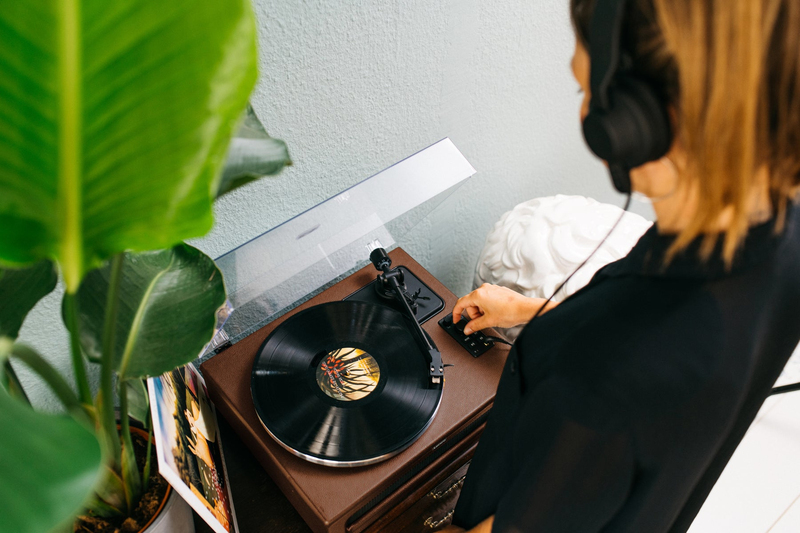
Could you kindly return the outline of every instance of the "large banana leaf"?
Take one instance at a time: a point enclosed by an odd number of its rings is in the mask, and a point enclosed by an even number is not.
[[[27,268],[19,269],[6,269],[0,268],[0,337],[16,338],[25,317],[38,301],[54,289],[57,282],[57,275],[52,262],[43,260]]]
[[[270,137],[250,105],[248,104],[243,120],[231,141],[218,189],[216,196],[220,196],[232,190],[262,177],[278,174],[286,166],[291,165],[287,147],[284,141]]]
[[[200,355],[201,348],[211,340],[216,323],[216,311],[224,304],[226,296],[222,275],[210,258],[189,245],[181,244],[171,249],[137,254],[126,254],[120,281],[118,314],[116,323],[114,365],[121,379],[159,375],[191,361]],[[86,276],[77,294],[79,311],[79,330],[81,344],[86,354],[92,358],[99,358],[102,350],[103,325],[110,274],[110,265],[91,272]]]
[[[84,273],[121,250],[146,250],[169,247],[186,238],[204,235],[212,225],[211,203],[218,190],[219,174],[231,133],[256,79],[256,45],[250,0],[171,0],[162,2],[139,0],[29,0],[0,2],[0,252],[0,262],[23,265],[45,257],[59,260],[69,294],[76,290]]]
[[[101,473],[101,453],[98,441],[90,431],[68,417],[38,413],[12,399],[0,388],[0,461],[2,480],[0,484],[0,533],[39,533],[51,530],[69,520],[78,513],[91,495]]]

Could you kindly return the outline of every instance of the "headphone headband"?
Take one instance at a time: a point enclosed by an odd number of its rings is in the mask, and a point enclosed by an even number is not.
[[[627,4],[625,0],[596,0],[590,26],[590,83],[591,97],[589,113],[583,123],[584,136],[590,149],[599,157],[608,163],[614,185],[620,192],[629,193],[631,188],[629,171],[649,161],[655,160],[667,153],[671,145],[672,135],[667,108],[651,85],[631,72],[621,69],[622,51],[622,33]]]
[[[592,98],[591,105],[600,109],[608,109],[610,105],[609,98],[609,91],[620,62],[622,30],[625,12],[626,0],[596,0],[595,6],[590,25],[590,36],[591,68],[590,82]]]

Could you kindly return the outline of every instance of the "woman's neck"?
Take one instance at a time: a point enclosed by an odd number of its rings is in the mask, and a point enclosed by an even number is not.
[[[675,193],[665,198],[653,202],[659,232],[666,234],[677,234],[687,227],[689,222],[697,211],[699,204],[699,192],[697,187],[680,187]],[[771,216],[772,212],[769,191],[769,173],[765,167],[758,171],[750,198],[749,218],[752,225],[767,221]],[[730,228],[733,220],[733,207],[729,206],[719,216],[712,227],[715,231],[723,232]]]

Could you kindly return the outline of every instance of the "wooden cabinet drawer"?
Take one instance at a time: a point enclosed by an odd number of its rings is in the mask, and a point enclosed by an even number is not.
[[[388,513],[384,520],[380,520],[368,529],[367,533],[430,533],[440,530],[451,523],[452,513],[460,494],[462,485],[474,450],[474,446],[456,462],[452,465],[451,473],[442,481],[399,514],[393,517]]]

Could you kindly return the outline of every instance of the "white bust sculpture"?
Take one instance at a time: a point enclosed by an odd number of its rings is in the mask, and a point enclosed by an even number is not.
[[[545,298],[551,296],[556,289],[593,251],[622,214],[622,209],[586,197],[558,195],[535,199],[522,203],[503,215],[488,235],[477,265],[474,281],[475,288],[486,282],[507,287],[527,296]],[[573,277],[552,300],[561,301],[587,284],[601,267],[625,256],[646,230],[651,226],[651,222],[636,214],[627,212],[617,227],[599,250]],[[516,338],[521,327],[502,332],[511,339]]]

